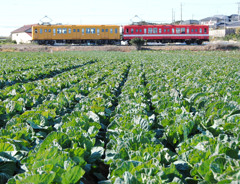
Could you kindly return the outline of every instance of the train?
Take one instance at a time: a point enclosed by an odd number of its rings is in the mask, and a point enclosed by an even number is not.
[[[142,38],[148,42],[167,43],[174,43],[178,42],[185,43],[189,45],[193,43],[200,45],[205,41],[209,41],[209,27],[205,25],[170,25],[126,25],[122,26],[116,25],[36,25],[32,26],[32,40],[37,43],[41,45],[46,44],[54,45],[55,43],[76,44],[95,44],[97,45],[110,44],[116,45],[121,43],[122,40],[130,44],[130,41],[135,38]]]

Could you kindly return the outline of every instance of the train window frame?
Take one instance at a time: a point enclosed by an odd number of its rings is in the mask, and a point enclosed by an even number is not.
[[[113,33],[113,29],[111,27],[110,29],[110,33],[112,34]]]
[[[102,32],[104,32],[104,29],[102,29]]]
[[[148,34],[152,34],[153,33],[153,29],[152,28],[148,28]]]
[[[95,28],[91,28],[91,34],[95,34],[96,33],[96,29]]]
[[[62,32],[62,28],[57,28],[57,34],[61,34]]]
[[[167,32],[170,32],[170,29],[167,29]]]
[[[185,28],[181,28],[181,34],[185,34],[186,33],[186,29]]]
[[[118,33],[118,29],[116,27],[115,29],[115,33],[117,34]]]
[[[134,29],[132,27],[131,29],[131,34],[135,33],[134,32]]]
[[[77,32],[80,32],[80,29],[77,29]]]
[[[73,29],[73,32],[76,32],[76,29]]]
[[[187,28],[187,34],[189,34],[189,28]]]
[[[82,34],[86,33],[85,32],[84,28],[82,28]]]
[[[128,34],[129,30],[128,27],[126,30],[126,34]]]
[[[145,27],[144,29],[144,34],[148,33],[147,32],[147,29]]]
[[[105,32],[108,32],[108,29],[105,29]]]
[[[194,29],[192,27],[191,32],[194,33]]]
[[[48,32],[51,33],[51,29],[49,29]]]
[[[44,31],[46,34],[48,32],[46,28]]]
[[[139,29],[139,32],[142,33],[142,29]]]
[[[42,29],[40,29],[40,34],[42,34]]]
[[[175,29],[173,27],[172,29],[172,34],[176,33],[175,32]]]
[[[176,34],[180,34],[181,31],[180,28],[176,28]]]
[[[204,33],[207,33],[207,28],[204,28]]]
[[[62,28],[62,34],[67,34],[67,28]]]
[[[166,29],[164,29],[164,33],[166,33]]]
[[[90,34],[91,33],[91,29],[90,28],[86,28],[86,34]]]
[[[56,33],[56,29],[54,27],[53,32],[54,36]]]
[[[71,34],[71,28],[69,28],[68,31],[69,34]]]
[[[198,32],[198,29],[195,29],[195,32]]]
[[[100,29],[98,27],[97,32],[98,36],[100,33]]]
[[[162,31],[162,28],[159,28],[159,32],[161,35]]]
[[[38,32],[38,30],[36,28],[35,31],[36,35]]]
[[[153,28],[153,34],[157,34],[157,28]]]
[[[200,28],[199,31],[199,33],[202,33],[202,28]]]
[[[138,29],[136,29],[135,32],[138,33]]]

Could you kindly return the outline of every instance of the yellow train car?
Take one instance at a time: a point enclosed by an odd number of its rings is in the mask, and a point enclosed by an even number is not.
[[[67,43],[72,44],[70,43],[79,44],[89,43],[102,44],[115,44],[120,41],[120,26],[116,25],[34,25],[36,26],[32,26],[32,35],[33,41],[34,41],[40,44],[46,44],[63,43]]]

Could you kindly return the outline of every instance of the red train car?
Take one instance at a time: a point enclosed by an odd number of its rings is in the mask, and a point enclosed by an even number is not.
[[[127,26],[123,26],[122,39],[126,41],[129,41],[134,38],[141,38],[148,41],[149,42],[158,42],[165,43],[186,42],[186,44],[196,43],[200,45],[204,41],[209,41],[209,27],[204,25],[125,25]]]

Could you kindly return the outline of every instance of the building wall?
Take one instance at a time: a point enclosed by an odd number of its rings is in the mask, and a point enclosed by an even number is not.
[[[13,42],[14,40],[18,43],[16,44],[25,43],[30,43],[32,39],[33,38],[26,33],[24,32],[22,33],[14,33],[13,32],[12,37]]]
[[[226,35],[235,33],[235,29],[222,29],[220,30],[210,30],[209,32],[209,36],[214,37],[225,37]]]

